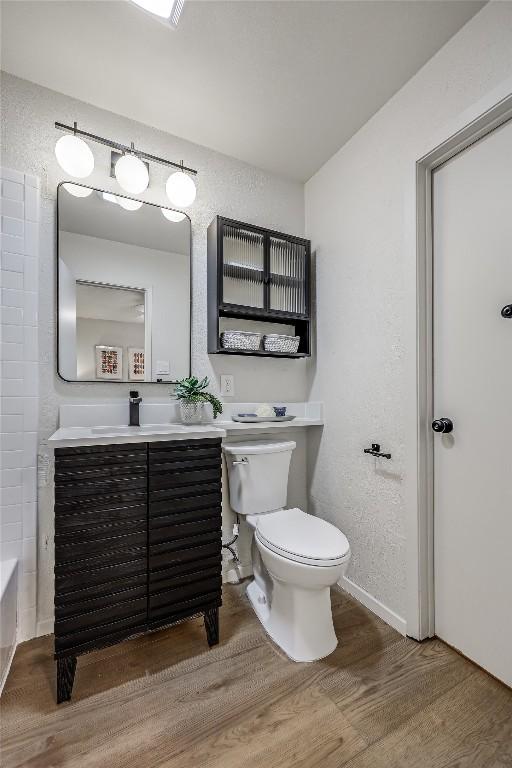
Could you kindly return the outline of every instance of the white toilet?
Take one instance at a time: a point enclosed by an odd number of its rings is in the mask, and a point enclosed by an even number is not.
[[[247,588],[247,594],[256,613],[270,637],[295,661],[313,661],[328,655],[337,647],[337,641],[332,620],[330,589],[345,571],[350,557],[349,544],[344,534],[330,523],[308,514],[297,508],[285,509],[291,455],[296,446],[294,441],[275,442],[259,440],[252,442],[224,445],[228,470],[231,508],[246,520],[253,532],[252,551],[254,579]]]

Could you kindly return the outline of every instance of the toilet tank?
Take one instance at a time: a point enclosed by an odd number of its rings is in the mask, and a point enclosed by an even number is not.
[[[280,509],[286,506],[289,469],[292,451],[297,447],[294,441],[259,441],[223,445],[226,458],[229,482],[230,504],[234,511],[243,515],[253,515]]]

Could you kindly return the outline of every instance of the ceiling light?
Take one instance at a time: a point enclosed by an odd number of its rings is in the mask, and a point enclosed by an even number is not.
[[[134,194],[138,194],[144,191],[147,187],[149,183],[149,174],[146,166],[136,155],[130,154],[125,154],[119,158],[115,166],[115,175],[120,186],[127,192]]]
[[[116,203],[123,208],[128,211],[135,211],[141,208],[144,202],[122,197],[116,197]]]
[[[164,217],[171,222],[178,223],[184,220],[186,216],[186,214],[173,210],[165,208],[161,208],[161,211]]]
[[[172,29],[176,29],[184,4],[184,0],[132,0],[132,2],[144,10],[154,15],[159,19],[169,23]]]
[[[168,197],[172,204],[178,207],[185,208],[189,206],[194,202],[196,195],[196,187],[192,178],[182,171],[178,171],[170,175],[166,183],[166,192]]]
[[[76,197],[83,198],[87,197],[92,194],[93,190],[94,189],[70,183],[66,183],[62,185],[68,193]]]
[[[65,172],[76,178],[84,178],[90,175],[94,168],[94,156],[88,145],[76,135],[68,134],[58,139],[55,146],[55,153],[58,163]]]

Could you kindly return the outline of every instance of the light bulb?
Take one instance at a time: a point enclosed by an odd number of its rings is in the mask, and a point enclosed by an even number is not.
[[[84,178],[90,175],[94,168],[94,157],[92,152],[88,145],[76,135],[67,134],[58,139],[55,146],[55,153],[57,161],[63,170],[70,175],[76,178]]]
[[[93,193],[93,189],[79,185],[74,184],[70,183],[66,183],[62,185],[68,193],[76,197],[83,198],[87,197]]]
[[[118,159],[115,166],[115,175],[120,186],[127,192],[134,194],[138,194],[144,191],[147,187],[149,183],[149,175],[146,166],[137,156],[130,154],[125,154]]]
[[[194,202],[196,195],[196,187],[192,178],[182,171],[178,171],[169,176],[166,185],[166,192],[169,199],[173,205],[184,208],[189,206]]]
[[[116,203],[123,208],[128,211],[135,211],[141,208],[144,202],[122,197],[116,197]]]
[[[161,208],[161,211],[164,217],[171,222],[178,223],[184,220],[186,214],[176,211],[165,208]]]

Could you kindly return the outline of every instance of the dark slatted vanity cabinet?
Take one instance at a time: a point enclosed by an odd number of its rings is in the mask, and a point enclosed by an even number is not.
[[[221,604],[221,439],[202,439],[55,448],[55,658],[57,662],[57,699],[59,703],[71,699],[77,656],[193,616],[203,615],[208,645],[218,643],[218,611]]]

